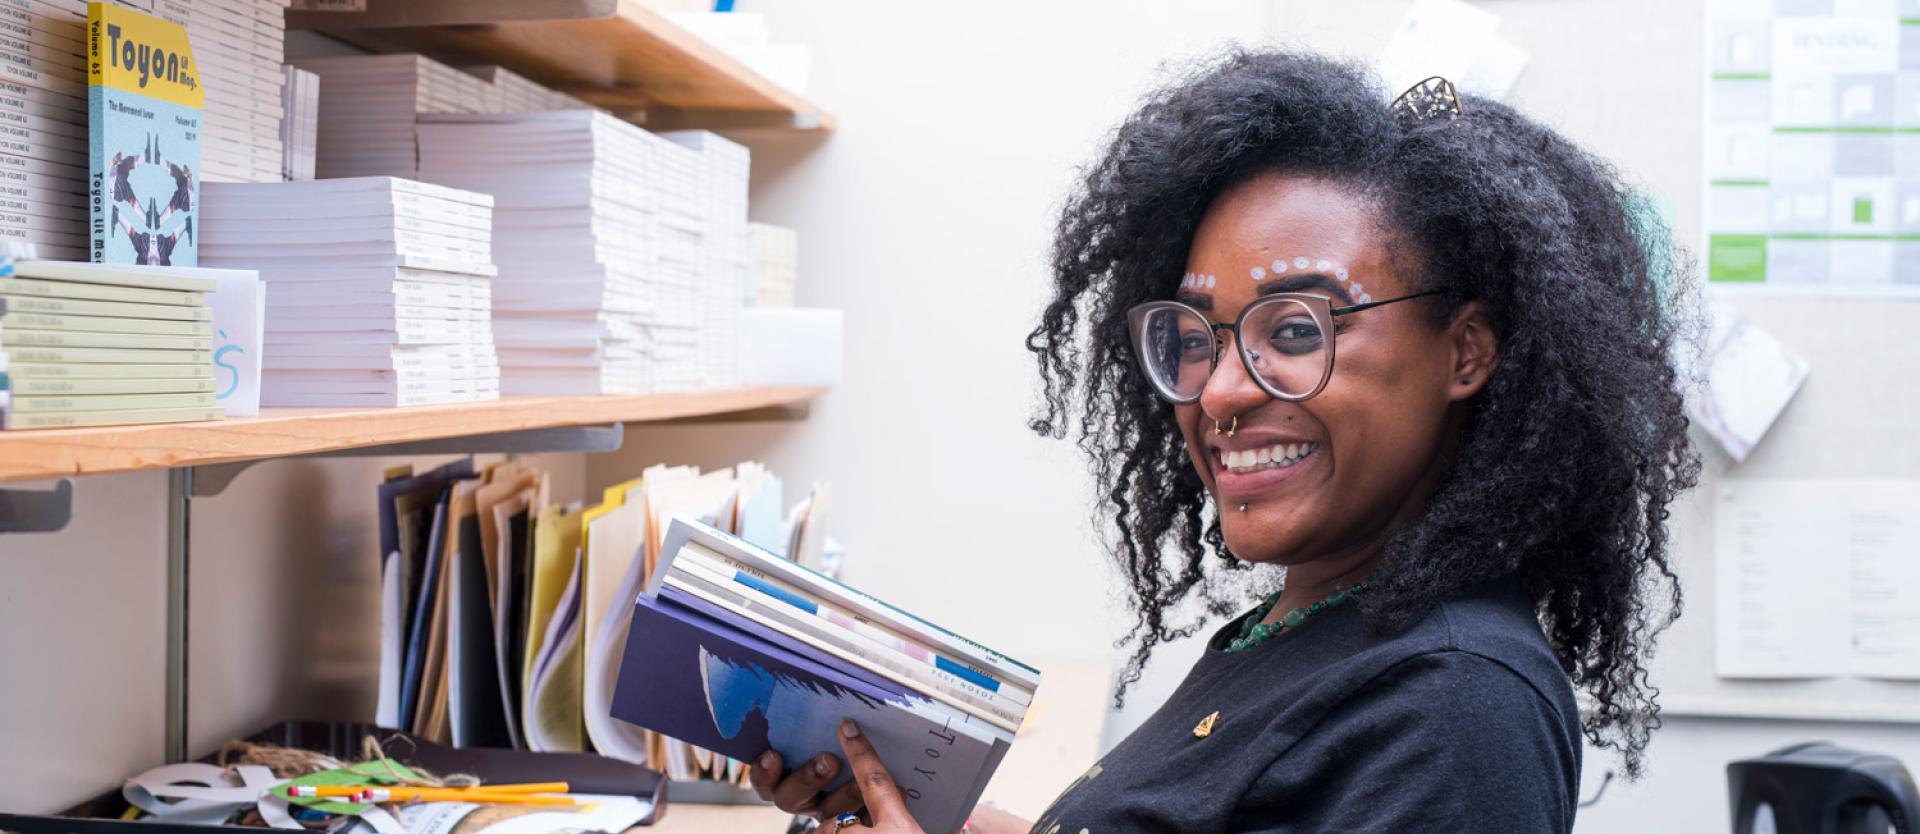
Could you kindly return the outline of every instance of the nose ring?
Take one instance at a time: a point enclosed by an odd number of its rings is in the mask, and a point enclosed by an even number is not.
[[[1218,420],[1213,420],[1213,431],[1215,435],[1223,435],[1227,437],[1232,437],[1237,429],[1237,415],[1235,415],[1228,426],[1224,430]]]

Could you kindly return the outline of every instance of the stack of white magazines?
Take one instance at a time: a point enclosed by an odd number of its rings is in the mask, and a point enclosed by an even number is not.
[[[88,222],[85,198],[89,140],[85,36],[87,12],[86,0],[11,0],[0,4],[4,32],[0,32],[0,129],[6,140],[0,154],[0,242],[35,245],[41,257],[75,261],[88,259]],[[115,4],[152,13],[152,0],[135,0]]]
[[[664,138],[700,152],[701,170],[698,200],[706,223],[698,288],[698,320],[699,388],[731,387],[738,384],[739,323],[745,285],[752,268],[753,252],[748,220],[750,154],[745,147],[707,131],[680,131],[661,134]]]
[[[706,227],[702,197],[703,164],[698,152],[681,145],[657,141],[651,158],[652,170],[646,179],[653,192],[655,237],[653,302],[645,323],[652,350],[652,390],[659,392],[687,391],[702,388],[701,282],[705,279]]]
[[[415,124],[417,115],[430,113],[479,114],[587,106],[583,103],[496,68],[457,69],[414,54],[332,56],[295,59],[296,67],[315,73],[328,88],[320,106],[317,171],[320,177],[391,176],[418,178]]]
[[[288,0],[154,0],[152,12],[187,29],[205,96],[201,147],[202,179],[208,182],[274,182],[282,179],[282,144],[281,135],[285,16]]]
[[[502,113],[519,113],[579,109],[592,109],[591,105],[566,94],[551,89],[497,66],[487,65],[461,67],[461,70],[491,84],[493,88],[493,109],[487,112]]]
[[[257,270],[268,286],[261,404],[271,406],[396,406],[498,399],[501,376],[490,327],[492,265],[490,251],[493,200],[490,196],[394,178],[372,177],[265,184],[209,184],[200,256],[202,265],[242,265]]]
[[[317,148],[318,109],[320,97],[319,78],[313,73],[288,65],[283,67],[283,107],[285,114],[281,122],[282,162],[282,178],[290,181],[314,179]]]
[[[492,194],[496,197],[494,252],[501,273],[495,285],[495,331],[503,373],[502,391],[509,394],[643,393],[689,387],[699,379],[697,284],[705,223],[698,200],[699,154],[597,111],[556,111],[520,115],[422,116],[419,129],[423,179]]]
[[[492,110],[492,86],[480,79],[415,54],[337,56],[295,59],[294,65],[317,75],[328,92],[321,100],[319,117],[317,175],[324,178],[381,175],[412,178],[418,177],[414,129],[415,115],[420,112],[481,113]]]
[[[755,256],[754,267],[745,295],[749,307],[792,307],[795,303],[798,246],[797,232],[793,229],[761,223],[751,223],[749,232]]]

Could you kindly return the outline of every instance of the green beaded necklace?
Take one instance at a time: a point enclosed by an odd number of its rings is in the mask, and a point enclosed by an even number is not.
[[[1232,652],[1243,651],[1264,643],[1288,629],[1298,628],[1307,618],[1339,605],[1360,594],[1368,587],[1366,582],[1362,582],[1350,589],[1337,589],[1329,596],[1306,607],[1293,609],[1275,623],[1262,622],[1271,612],[1280,597],[1280,592],[1273,593],[1244,621],[1240,630],[1240,636],[1230,641],[1225,650]]]

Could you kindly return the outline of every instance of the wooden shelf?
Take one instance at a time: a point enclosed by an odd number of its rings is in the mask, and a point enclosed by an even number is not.
[[[727,419],[741,415],[775,418],[802,408],[825,388],[742,388],[698,393],[627,396],[505,398],[499,401],[399,408],[345,409],[263,409],[260,417],[196,423],[0,432],[0,482],[191,466],[385,446],[417,441],[548,428],[616,423]]]
[[[775,128],[823,132],[833,130],[835,118],[810,101],[773,83],[692,33],[633,0],[370,0],[366,12],[287,12],[288,28],[315,30],[379,52],[418,52],[452,64],[494,64],[613,111],[642,111],[648,127]]]

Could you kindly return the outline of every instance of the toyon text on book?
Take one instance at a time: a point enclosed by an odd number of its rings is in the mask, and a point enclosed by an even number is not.
[[[198,205],[203,90],[185,27],[106,2],[89,4],[87,39],[88,60],[90,259],[98,263],[173,266],[197,266],[196,220]]]
[[[636,600],[611,708],[614,717],[744,762],[772,748],[788,763],[805,764],[824,751],[840,756],[837,734],[841,719],[854,719],[888,766],[913,816],[926,831],[955,831],[964,823],[1013,739],[1039,681],[1038,672],[708,525],[677,517],[671,522],[652,581]]]

